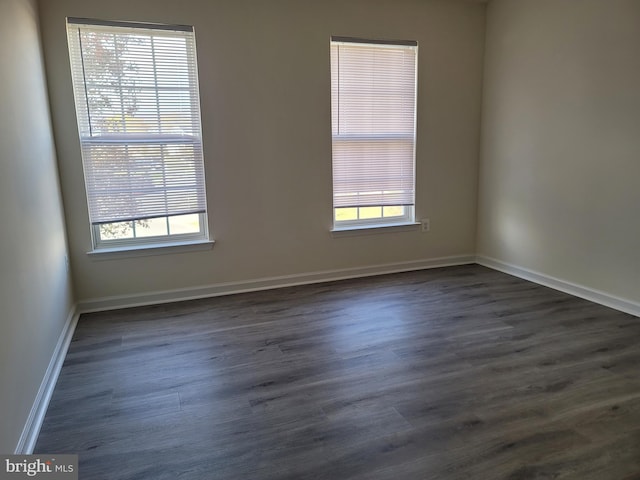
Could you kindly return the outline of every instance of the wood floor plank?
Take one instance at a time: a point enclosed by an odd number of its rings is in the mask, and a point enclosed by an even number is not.
[[[88,480],[176,479],[341,480],[485,479],[490,480],[628,480],[640,478],[640,319],[476,265],[471,265],[296,287],[82,315],[73,338],[36,446],[36,452],[80,454],[80,478]]]

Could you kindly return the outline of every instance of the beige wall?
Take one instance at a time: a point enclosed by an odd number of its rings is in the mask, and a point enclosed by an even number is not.
[[[488,6],[482,130],[478,250],[480,254],[632,301],[640,302],[640,135],[640,2],[632,0],[494,0]]]
[[[40,3],[43,39],[73,266],[78,300],[183,288],[293,274],[469,254],[475,252],[477,177],[485,5],[463,1],[385,0],[187,0],[180,2],[172,0],[47,0]],[[216,241],[212,251],[122,259],[96,260],[85,255],[91,246],[65,34],[65,16],[187,24],[195,25],[198,52],[207,184],[211,230]],[[426,235],[415,231],[335,238],[328,232],[331,225],[331,165],[329,39],[331,34],[372,38],[411,39],[419,41],[419,84],[417,178],[417,216],[431,218],[432,232]]]
[[[71,308],[71,285],[65,264],[66,244],[54,148],[52,139],[38,31],[35,2],[27,0],[1,0],[0,5],[0,223],[1,227],[0,270],[0,383],[0,453],[13,453],[15,449],[55,347]]]

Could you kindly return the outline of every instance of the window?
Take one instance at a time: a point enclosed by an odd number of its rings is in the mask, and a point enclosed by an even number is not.
[[[333,200],[335,229],[381,226],[414,223],[416,116],[417,42],[380,42],[332,36],[331,48]]]
[[[68,18],[67,29],[77,117],[94,249],[207,240],[206,202],[194,31],[191,27],[100,21]]]

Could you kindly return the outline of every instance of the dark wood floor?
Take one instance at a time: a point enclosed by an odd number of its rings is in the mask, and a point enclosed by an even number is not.
[[[463,266],[85,315],[81,317],[35,450],[44,453],[79,453],[82,480],[153,479],[325,479],[329,480],[424,479],[541,479],[628,480],[640,478],[640,319],[478,266]]]

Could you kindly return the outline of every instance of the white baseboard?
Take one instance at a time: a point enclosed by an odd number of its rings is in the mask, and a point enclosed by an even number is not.
[[[485,256],[476,256],[476,263],[511,275],[579,297],[623,312],[640,317],[640,303],[618,297],[607,293],[560,279],[535,271]]]
[[[48,406],[80,315],[81,313],[164,303],[270,289],[387,274],[475,263],[615,309],[636,316],[640,317],[640,303],[614,296],[607,293],[576,284],[485,256],[462,255],[353,268],[264,278],[245,281],[220,283],[199,287],[146,293],[142,294],[106,297],[81,301],[70,311],[39,389],[14,454],[29,454],[33,452]]]
[[[70,311],[53,353],[50,361],[36,396],[19,440],[15,450],[15,454],[31,454],[34,450],[43,421],[65,358],[79,318],[79,313],[75,305]]]
[[[234,282],[220,283],[198,287],[138,294],[107,297],[86,300],[78,302],[78,310],[82,313],[156,304],[210,297],[308,284],[371,276],[475,263],[475,255],[460,255],[415,261],[386,264],[364,267],[358,267],[336,270],[330,270]]]

